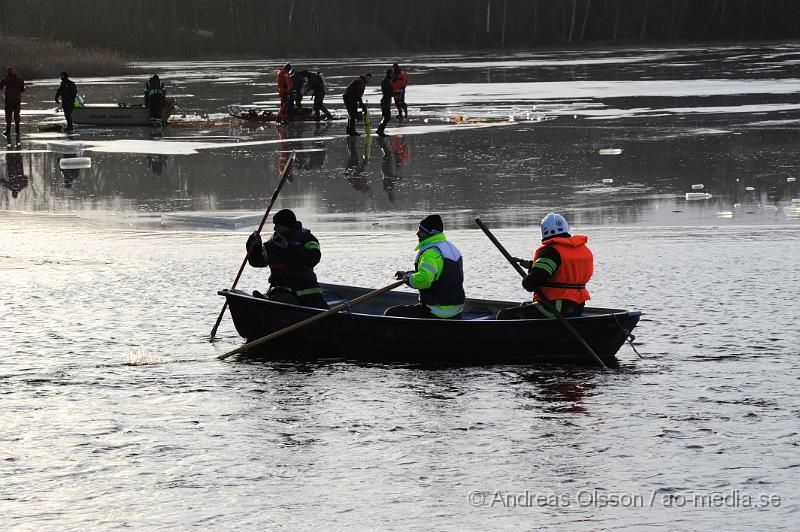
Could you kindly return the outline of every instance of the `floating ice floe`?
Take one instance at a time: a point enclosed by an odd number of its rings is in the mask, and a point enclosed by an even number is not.
[[[704,185],[702,184],[694,184],[690,187],[694,190],[702,190],[704,187]]]
[[[788,182],[795,182],[796,180],[796,178],[794,177],[789,177],[785,180]]]
[[[610,184],[613,183],[613,179],[609,178],[604,178],[603,180],[602,178],[602,183],[606,184]]]
[[[623,150],[619,148],[608,148],[604,149],[599,149],[598,152],[601,155],[617,155],[621,154]]]
[[[261,217],[260,214],[233,212],[185,212],[165,213],[161,214],[161,225],[169,226],[167,225],[210,227],[233,229],[257,224]]]
[[[751,186],[749,186],[745,187],[745,190],[748,191],[754,191],[755,189],[755,188]]]
[[[62,169],[75,169],[90,168],[92,164],[91,158],[87,157],[75,157],[71,158],[63,158],[59,160],[59,167]]]
[[[733,212],[731,211],[719,211],[717,212],[716,213],[716,217],[721,219],[725,219],[732,218],[733,216]]]
[[[690,193],[686,193],[685,195],[685,199],[689,201],[696,200],[701,200],[710,199],[713,195],[709,193],[696,193],[692,192]]]
[[[83,143],[74,141],[52,140],[54,141],[47,141],[46,144],[49,149],[54,152],[68,154],[81,154],[85,147]]]

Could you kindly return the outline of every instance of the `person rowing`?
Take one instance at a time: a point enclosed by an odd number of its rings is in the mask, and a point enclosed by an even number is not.
[[[529,292],[540,291],[564,317],[576,317],[582,314],[585,302],[591,298],[585,287],[593,273],[593,255],[587,245],[588,237],[583,235],[571,236],[568,222],[561,214],[549,213],[543,219],[540,226],[542,243],[535,252],[532,260],[512,258],[529,272],[522,280],[522,286]],[[532,301],[523,303],[519,306],[502,309],[496,315],[496,319],[537,319],[556,318],[541,304],[541,296],[534,294]]]

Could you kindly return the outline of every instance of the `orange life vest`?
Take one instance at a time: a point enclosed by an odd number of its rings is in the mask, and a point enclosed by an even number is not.
[[[586,244],[588,237],[583,235],[577,235],[569,238],[555,237],[547,240],[536,250],[533,261],[537,260],[542,250],[548,246],[554,247],[558,252],[561,258],[561,264],[546,284],[540,288],[543,294],[550,300],[566,299],[578,303],[583,303],[591,298],[589,293],[584,286],[591,278],[593,271],[593,256]],[[555,285],[577,285],[576,287],[554,286]],[[540,301],[540,297],[534,294],[534,301]]]

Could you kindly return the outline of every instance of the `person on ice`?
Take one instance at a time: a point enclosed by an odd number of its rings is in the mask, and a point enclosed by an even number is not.
[[[403,115],[405,112],[405,119],[408,119],[408,115],[407,106],[405,100],[405,93],[408,81],[408,76],[406,72],[401,70],[398,63],[393,63],[393,78],[394,98],[398,113],[397,118],[399,120],[403,119]]]
[[[532,260],[514,258],[522,267],[528,269],[528,274],[522,281],[522,286],[529,292],[540,291],[564,317],[573,317],[582,315],[585,302],[591,298],[585,286],[593,274],[593,256],[586,243],[589,237],[581,235],[571,236],[569,226],[565,218],[559,214],[549,212],[541,222],[541,233],[542,243],[536,251]],[[519,306],[500,310],[497,314],[496,319],[532,319],[555,318],[541,303],[541,297],[535,293],[532,301],[524,303]]]
[[[60,73],[61,82],[55,96],[55,102],[59,104],[59,98],[67,125],[65,131],[71,132],[73,129],[72,113],[75,107],[75,102],[78,95],[78,91],[75,83],[70,80],[66,71]]]
[[[332,120],[333,117],[324,104],[324,99],[327,87],[322,73],[318,72],[302,71],[302,74],[306,81],[306,85],[313,95],[313,112],[315,120],[320,120],[320,113],[324,113],[325,120]]]
[[[148,81],[145,88],[145,105],[149,110],[149,121],[151,126],[155,127],[159,127],[163,125],[163,112],[166,99],[166,94],[164,84],[156,73]]]
[[[310,307],[327,309],[328,305],[324,299],[313,268],[321,261],[321,252],[319,242],[316,237],[297,220],[294,212],[288,209],[282,209],[273,216],[274,234],[265,244],[259,232],[253,232],[249,237],[246,245],[249,252],[247,257],[250,265],[257,268],[270,267],[269,288],[266,297],[271,300]],[[259,293],[254,291],[254,295],[264,297]]]
[[[380,137],[386,137],[385,129],[391,118],[391,102],[394,91],[392,79],[393,71],[389,69],[381,83],[381,90],[382,96],[380,102],[381,107],[382,119],[377,129],[377,135]]]
[[[16,74],[13,68],[9,66],[6,70],[6,74],[0,79],[0,89],[5,88],[5,97],[4,104],[6,127],[3,136],[10,137],[10,132],[12,117],[15,125],[15,133],[18,140],[20,136],[20,113],[22,94],[25,90],[24,84],[24,80]]]
[[[363,94],[366,86],[370,81],[372,77],[372,73],[368,73],[359,76],[353,81],[349,85],[344,92],[342,97],[348,113],[348,118],[346,134],[349,136],[359,136],[360,134],[356,131],[355,126],[356,119],[358,115],[358,110],[360,107],[365,116],[367,112],[367,108],[363,101]]]
[[[291,75],[292,65],[288,63],[277,72],[277,81],[278,93],[280,101],[280,107],[277,120],[284,123],[293,121],[293,96],[292,92],[293,84]]]
[[[423,318],[461,319],[465,301],[463,263],[462,255],[453,243],[447,240],[443,231],[443,221],[439,215],[434,214],[426,217],[419,223],[417,235],[419,241],[414,271],[399,271],[394,274],[398,280],[402,279],[412,288],[419,290],[419,303],[414,305],[399,305],[387,308],[383,315],[404,317]]]

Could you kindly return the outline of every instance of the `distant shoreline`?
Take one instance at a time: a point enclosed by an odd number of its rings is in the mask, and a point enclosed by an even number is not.
[[[126,74],[134,71],[129,64],[130,60],[121,53],[112,49],[82,47],[71,42],[14,36],[0,36],[0,64],[4,72],[6,67],[12,67],[25,80],[58,78],[61,71],[67,71],[72,77],[115,75]]]

